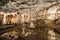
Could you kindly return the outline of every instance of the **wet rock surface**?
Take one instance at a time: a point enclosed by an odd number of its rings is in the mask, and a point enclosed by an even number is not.
[[[32,16],[32,15],[37,15],[37,12],[39,16],[41,16],[41,18],[43,18],[44,19],[44,14],[43,14],[45,9],[48,8],[50,6],[56,3],[60,2],[60,0],[10,0],[6,2],[4,1],[3,0],[1,1],[2,2],[0,7],[0,11],[3,11],[8,13],[12,13],[12,12],[26,13],[29,14],[29,16]],[[6,36],[6,34],[5,35],[3,34],[2,35],[4,35],[4,36],[2,36],[2,38],[0,38],[1,40],[50,40],[50,39],[48,39],[48,32],[50,29],[55,29],[52,31],[55,32],[57,37],[60,35],[60,31],[57,31],[57,30],[60,30],[60,29],[59,29],[57,27],[56,28],[55,27],[53,28],[53,27],[48,27],[44,22],[44,20],[42,21],[40,20],[35,21],[34,24],[36,28],[29,28],[30,24],[29,23],[27,23],[24,25],[22,24],[22,25],[20,25],[20,26],[18,25],[19,27],[18,28],[13,28],[14,31],[16,29],[17,30],[17,33],[15,34],[14,33],[12,33],[13,31],[12,32],[7,32],[8,35],[7,35],[7,37],[5,37]],[[49,26],[57,26],[53,24],[51,21],[50,23],[48,24]],[[59,21],[56,23],[59,24]],[[4,2],[6,3],[4,4]],[[23,28],[25,28],[24,30]],[[3,37],[5,37],[4,39]],[[58,40],[60,40],[59,38]],[[18,34],[16,35],[16,34]],[[26,36],[26,35],[28,35]],[[16,26],[17,27],[17,26]],[[10,28],[9,28],[10,29]],[[6,29],[7,30],[7,29]]]

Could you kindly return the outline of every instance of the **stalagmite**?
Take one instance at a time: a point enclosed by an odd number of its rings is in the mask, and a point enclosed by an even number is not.
[[[31,22],[29,28],[35,28],[35,26],[33,22]]]

